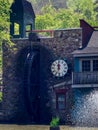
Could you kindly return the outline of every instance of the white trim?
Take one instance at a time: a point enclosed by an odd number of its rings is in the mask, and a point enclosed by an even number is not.
[[[93,72],[93,60],[96,60],[94,59],[90,60],[90,62],[91,66],[90,71]],[[97,58],[97,60],[98,60],[98,59]]]
[[[94,56],[98,56],[98,52],[97,54],[74,54],[73,57],[87,57],[88,56],[89,57]]]
[[[73,71],[72,73],[72,85],[73,83]]]
[[[79,69],[81,73],[82,71],[82,59],[80,59],[79,62]]]
[[[98,87],[98,84],[81,84],[75,85],[77,84],[73,85],[72,84],[72,88],[85,88],[88,87],[86,88],[93,87]]]

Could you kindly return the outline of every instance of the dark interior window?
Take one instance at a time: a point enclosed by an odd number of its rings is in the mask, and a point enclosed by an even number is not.
[[[93,71],[98,71],[98,60],[93,60]]]
[[[91,60],[86,60],[82,61],[82,72],[89,71],[90,71],[91,66],[90,61]]]
[[[59,110],[65,109],[66,104],[65,106],[66,100],[66,98],[65,93],[59,93],[55,96],[57,96],[56,100],[57,98],[56,103],[56,108]]]

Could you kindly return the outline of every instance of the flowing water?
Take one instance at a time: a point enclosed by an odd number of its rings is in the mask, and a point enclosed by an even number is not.
[[[87,126],[98,127],[98,88],[79,88],[81,89],[75,88],[77,89],[73,89],[73,98],[74,96],[73,100],[74,98],[73,106],[71,111],[72,123],[79,126]]]

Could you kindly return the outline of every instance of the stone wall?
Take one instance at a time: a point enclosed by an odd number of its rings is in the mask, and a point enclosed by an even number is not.
[[[29,117],[25,114],[25,117],[24,114],[26,112],[24,103],[25,101],[24,97],[23,78],[23,74],[24,68],[23,70],[25,60],[28,52],[29,52],[30,48],[37,49],[40,51],[40,74],[42,79],[44,79],[44,83],[42,80],[40,81],[41,85],[42,90],[43,89],[43,85],[46,85],[48,95],[46,104],[49,109],[51,116],[56,115],[60,115],[64,120],[64,118],[68,112],[70,105],[71,100],[69,99],[70,97],[71,87],[72,81],[71,74],[73,70],[73,61],[72,52],[77,49],[79,48],[79,47],[82,43],[82,31],[79,27],[79,29],[59,30],[55,30],[54,33],[54,37],[50,38],[40,38],[40,42],[31,42],[27,39],[12,39],[12,42],[15,44],[11,47],[5,43],[3,43],[3,85],[4,87],[3,92],[2,113],[0,119],[2,121],[9,121],[14,122],[18,120],[19,121],[24,119],[24,122]],[[63,59],[67,61],[69,69],[67,75],[66,75],[62,78],[57,78],[52,75],[51,70],[51,66],[52,62],[57,59]],[[63,89],[63,88],[68,90],[67,97],[67,101],[66,110],[62,112],[63,111],[57,111],[55,106],[56,102],[55,95],[55,91],[58,89]]]

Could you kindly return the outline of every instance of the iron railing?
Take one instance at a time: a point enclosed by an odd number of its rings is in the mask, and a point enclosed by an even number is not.
[[[98,84],[98,72],[73,72],[72,76],[72,80],[73,82],[71,83],[76,84]]]

